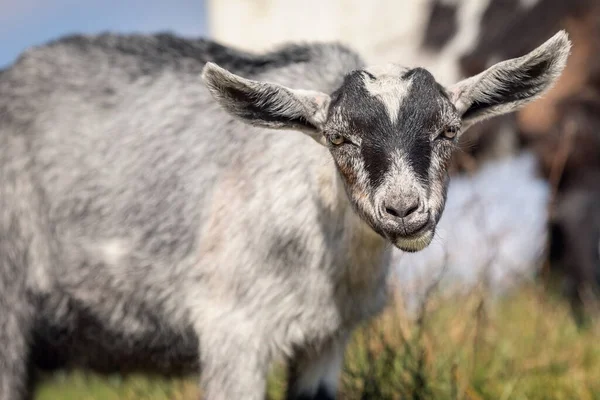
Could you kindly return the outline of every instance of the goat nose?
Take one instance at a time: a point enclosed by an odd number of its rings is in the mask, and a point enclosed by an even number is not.
[[[410,215],[417,211],[419,207],[419,198],[415,197],[404,199],[400,199],[392,202],[388,201],[384,205],[385,212],[395,218],[405,218]]]

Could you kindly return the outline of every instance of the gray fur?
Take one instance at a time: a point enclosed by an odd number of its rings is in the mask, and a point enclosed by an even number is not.
[[[48,368],[78,366],[103,371],[149,370],[176,374],[201,371],[205,399],[262,399],[265,392],[265,378],[271,361],[281,356],[291,360],[289,399],[335,396],[345,342],[356,325],[378,313],[386,303],[390,231],[407,222],[381,213],[373,198],[401,199],[406,181],[435,220],[420,234],[431,235],[443,208],[447,177],[444,162],[452,146],[431,144],[430,164],[417,175],[414,152],[395,138],[382,182],[367,171],[378,158],[364,159],[360,152],[330,145],[334,128],[363,147],[377,139],[344,129],[358,113],[347,101],[347,82],[359,84],[352,93],[378,110],[389,110],[374,96],[360,95],[365,73],[359,72],[354,82],[348,77],[365,67],[359,56],[343,46],[326,44],[292,45],[258,56],[203,41],[187,41],[159,34],[153,37],[104,35],[93,37],[70,37],[26,52],[14,66],[0,73],[0,368],[0,400],[20,400],[28,394],[30,365]],[[410,95],[434,92],[441,111],[413,126],[443,126],[453,110],[430,76],[420,70],[411,77]],[[408,224],[393,243],[410,251],[422,249],[429,240],[405,236]],[[400,106],[397,123],[411,124],[410,115]],[[372,124],[390,116],[383,113],[368,116]],[[413,106],[424,99],[409,97],[401,102]],[[436,132],[421,132],[428,144]],[[399,161],[406,156],[413,161],[409,166]],[[210,90],[201,81],[201,70]]]

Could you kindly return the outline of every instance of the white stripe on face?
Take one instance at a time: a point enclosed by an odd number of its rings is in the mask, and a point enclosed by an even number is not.
[[[403,101],[411,86],[411,80],[402,80],[402,74],[408,71],[408,69],[394,64],[387,64],[383,65],[370,67],[364,70],[376,78],[372,79],[365,74],[364,79],[364,85],[368,92],[382,102],[385,107],[391,122],[395,123],[397,119],[399,111]]]

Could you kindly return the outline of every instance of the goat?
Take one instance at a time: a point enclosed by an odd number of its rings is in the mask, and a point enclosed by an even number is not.
[[[425,69],[390,65],[367,67],[358,54],[341,44],[286,45],[265,54],[250,54],[206,40],[183,40],[167,34],[72,36],[29,50],[0,75],[0,400],[19,400],[31,393],[31,366],[46,368],[79,367],[103,372],[143,370],[168,374],[198,373],[206,399],[263,399],[268,368],[273,359],[284,358],[289,361],[288,399],[335,398],[345,344],[356,325],[379,313],[386,303],[391,245],[408,252],[420,251],[431,242],[444,207],[448,179],[447,166],[461,132],[483,119],[512,111],[544,94],[565,67],[571,44],[562,30],[528,55],[498,63],[482,73],[445,88]]]

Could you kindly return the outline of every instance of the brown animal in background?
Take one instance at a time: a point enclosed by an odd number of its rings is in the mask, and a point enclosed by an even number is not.
[[[558,276],[563,282],[563,291],[571,301],[576,316],[581,321],[585,297],[599,289],[600,259],[599,250],[600,210],[600,4],[592,0],[541,0],[527,8],[519,0],[495,0],[489,2],[479,21],[480,33],[474,46],[457,60],[462,74],[468,76],[479,73],[496,59],[510,57],[533,48],[540,38],[557,29],[567,29],[574,45],[567,67],[556,85],[545,96],[516,113],[485,121],[469,130],[462,138],[462,152],[455,153],[452,170],[455,174],[473,172],[485,161],[513,155],[523,150],[532,151],[538,157],[540,174],[550,182],[555,196],[549,215],[550,240],[549,253],[550,276]],[[457,29],[457,6],[433,0],[429,21],[422,45],[425,50],[440,51],[448,42]]]

